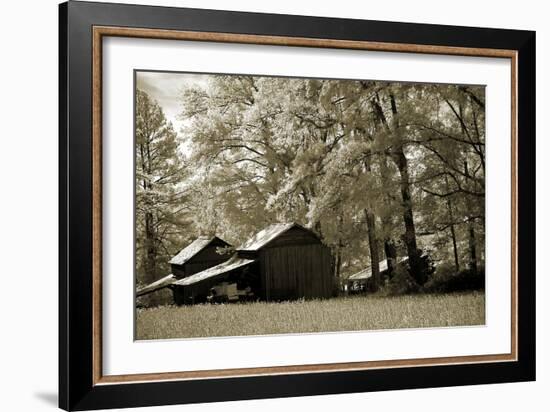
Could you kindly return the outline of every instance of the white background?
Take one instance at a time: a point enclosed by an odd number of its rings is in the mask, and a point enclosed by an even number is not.
[[[108,38],[103,42],[104,119],[103,136],[104,206],[103,259],[103,345],[104,373],[108,375],[309,364],[510,353],[510,248],[511,234],[510,225],[502,224],[511,218],[511,185],[502,178],[511,174],[510,158],[511,154],[510,123],[498,121],[510,115],[510,85],[511,65],[509,60],[454,56],[439,56],[357,51],[246,45],[210,44],[202,42],[177,42],[166,40]],[[466,84],[486,84],[487,118],[487,224],[487,261],[486,326],[433,329],[290,335],[134,342],[132,318],[134,310],[133,282],[133,237],[134,221],[132,213],[134,203],[133,148],[133,109],[131,103],[134,95],[133,72],[134,68],[156,70],[240,73],[297,76],[356,78]]]
[[[2,147],[0,154],[0,175],[2,179],[0,238],[1,276],[0,320],[2,337],[0,353],[0,409],[8,411],[33,411],[54,410],[56,403],[57,379],[57,1],[2,2],[0,17],[2,49],[0,109]],[[549,407],[546,391],[550,385],[550,365],[548,351],[550,333],[547,268],[541,264],[549,244],[542,238],[550,228],[548,217],[543,215],[550,198],[544,191],[550,170],[544,158],[550,149],[548,124],[542,122],[550,110],[546,95],[550,91],[548,86],[550,34],[544,2],[525,0],[520,3],[516,1],[484,2],[465,0],[455,2],[395,0],[391,2],[311,1],[280,0],[276,2],[240,1],[160,1],[148,0],[149,4],[178,5],[182,6],[386,20],[513,28],[537,30],[537,103],[538,185],[537,310],[538,382],[528,383],[300,398],[167,407],[147,410],[210,411],[267,411],[320,409],[329,411],[346,409],[448,411],[478,410],[484,408],[501,411],[545,410]]]

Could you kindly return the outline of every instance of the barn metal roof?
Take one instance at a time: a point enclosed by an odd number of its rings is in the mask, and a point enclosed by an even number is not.
[[[295,223],[291,222],[292,223],[279,223],[273,224],[265,228],[257,233],[238,248],[238,250],[245,251],[257,251],[281,234],[285,232],[291,228],[296,226],[301,228],[301,226]]]
[[[196,273],[190,276],[177,281],[173,285],[184,286],[191,285],[202,281],[210,278],[218,276],[238,268],[244,267],[256,261],[252,259],[239,258],[236,254],[228,260],[224,262],[213,267],[207,269],[201,272]]]
[[[142,288],[137,290],[136,295],[141,296],[155,291],[171,285],[175,282],[176,278],[173,274],[170,274]]]
[[[348,280],[358,280],[367,279],[371,277],[372,277],[372,267],[368,267],[348,277]],[[379,262],[379,271],[382,272],[387,270],[388,268],[387,263],[387,259],[385,259]],[[400,257],[402,258],[397,258],[397,264],[399,264],[403,262],[408,260],[408,257]]]
[[[182,250],[169,261],[170,264],[183,265],[198,253],[209,245],[213,240],[217,238],[216,236],[211,237],[205,236],[200,236],[194,241]]]

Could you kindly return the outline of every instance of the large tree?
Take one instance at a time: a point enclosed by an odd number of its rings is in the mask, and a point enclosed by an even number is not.
[[[159,104],[142,90],[137,90],[136,101],[136,226],[137,279],[138,283],[148,283],[156,280],[168,270],[167,262],[181,241],[183,229],[188,223],[184,214],[186,207],[186,188],[181,183],[185,176],[183,162],[178,152],[178,140],[172,124],[168,122]]]
[[[182,118],[187,125],[184,134],[195,173],[190,181],[194,200],[189,203],[200,205],[196,212],[196,228],[217,233],[237,243],[270,222],[293,220],[306,225],[316,232],[333,251],[336,276],[345,276],[368,265],[373,267],[375,289],[378,285],[378,261],[385,257],[391,270],[398,256],[408,255],[411,274],[420,285],[427,280],[427,272],[421,254],[431,245],[440,245],[433,252],[437,258],[454,260],[457,271],[465,258],[471,267],[482,258],[484,183],[484,109],[483,88],[446,85],[421,85],[378,82],[280,78],[245,76],[210,76],[208,82],[185,90],[182,95]]]

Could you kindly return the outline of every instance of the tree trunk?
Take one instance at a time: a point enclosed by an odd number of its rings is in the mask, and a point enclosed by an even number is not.
[[[397,262],[397,253],[394,241],[390,238],[386,238],[384,242],[384,249],[386,257],[387,263],[387,268],[388,278],[392,278]]]
[[[395,243],[391,236],[393,223],[393,218],[388,212],[383,213],[381,218],[382,222],[383,231],[385,235],[384,240],[384,251],[387,263],[387,275],[390,280],[393,276],[393,274],[397,261],[397,252]],[[381,174],[383,185],[387,188],[391,183],[390,170],[387,161],[388,161],[387,156],[382,156],[380,163]],[[384,202],[387,211],[392,210],[392,200],[387,191],[384,195]]]
[[[340,245],[338,245],[335,260],[335,274],[334,272],[335,278],[339,280],[341,271],[341,264],[342,260],[341,255],[341,249]]]
[[[475,232],[473,222],[469,222],[469,240],[470,262],[470,269],[473,273],[477,273],[477,262],[476,243]]]
[[[476,243],[474,221],[471,215],[468,225],[469,237],[469,243],[470,261],[469,268],[473,273],[477,273],[477,258]],[[464,172],[467,177],[470,177],[468,165],[468,161],[464,161]],[[469,211],[471,209],[470,200],[466,196],[466,205]]]
[[[454,225],[451,224],[450,228],[453,246],[454,257],[455,265],[455,269],[457,273],[460,271],[459,259],[458,255],[457,244],[456,235]]]
[[[146,261],[144,266],[145,272],[145,283],[150,283],[156,281],[156,257],[157,253],[156,249],[154,228],[153,217],[152,213],[148,212],[145,215],[145,237],[146,257]]]
[[[453,211],[452,207],[452,203],[449,195],[446,199],[446,203],[449,215],[450,225],[450,229],[453,246],[454,258],[455,263],[455,267],[457,274],[460,270],[459,261],[457,246],[457,242],[455,229]],[[446,174],[445,176],[446,189],[449,193],[449,188],[448,177]]]
[[[380,285],[379,255],[378,250],[378,245],[376,233],[375,220],[374,214],[365,209],[365,213],[367,225],[368,233],[369,247],[371,263],[372,275],[372,291],[377,291]]]
[[[394,135],[393,139],[397,144],[392,148],[388,149],[388,153],[398,168],[400,175],[400,182],[403,212],[403,217],[405,228],[405,232],[403,239],[406,246],[411,274],[417,283],[424,284],[426,280],[426,275],[422,269],[421,264],[419,251],[417,247],[415,227],[410,187],[410,183],[407,160],[403,152],[402,139],[399,135],[399,126],[397,106],[394,95],[390,94],[391,109],[393,117],[391,128],[378,101],[371,100],[377,116],[388,132]]]
[[[406,246],[411,274],[418,284],[423,285],[426,280],[426,276],[421,267],[420,254],[417,246],[416,235],[411,195],[407,160],[403,152],[402,147],[392,153],[392,158],[398,168],[400,175],[400,183],[405,231],[403,239]]]
[[[318,219],[313,225],[313,229],[316,234],[322,239],[323,239],[322,229],[321,227],[321,223]]]
[[[342,236],[341,232],[343,223],[343,216],[340,210],[336,215],[336,210],[335,212],[337,221],[338,235],[338,241],[336,247],[336,259],[335,272],[335,276],[339,283],[340,273],[341,275],[342,255],[343,246]],[[319,225],[319,233],[320,231],[320,223]]]

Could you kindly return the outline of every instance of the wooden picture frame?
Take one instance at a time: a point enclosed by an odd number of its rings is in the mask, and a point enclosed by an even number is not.
[[[535,32],[523,31],[279,15],[82,2],[60,4],[59,46],[60,124],[59,165],[60,175],[59,320],[59,406],[66,410],[81,410],[327,394],[535,380]],[[102,272],[102,181],[108,177],[102,175],[102,84],[101,79],[102,39],[107,36],[308,47],[509,58],[512,69],[512,104],[510,118],[512,134],[512,217],[512,236],[511,353],[504,354],[309,365],[304,365],[108,376],[102,375]]]

